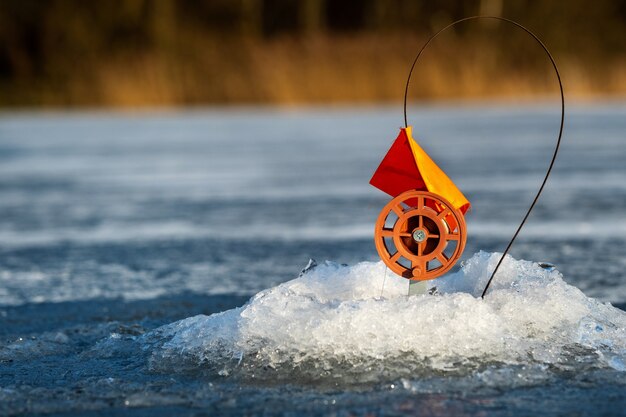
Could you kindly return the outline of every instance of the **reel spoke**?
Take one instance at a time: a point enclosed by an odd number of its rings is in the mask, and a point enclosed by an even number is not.
[[[443,252],[436,254],[436,259],[443,265],[447,264],[449,260]]]
[[[417,203],[416,208],[420,209],[424,207],[424,197],[422,196],[418,196],[417,199]]]
[[[437,215],[438,218],[442,218],[445,219],[448,215],[452,214],[450,209],[448,208],[445,209]]]
[[[391,208],[395,214],[399,217],[401,217],[404,213],[404,211],[401,205],[399,204],[392,206]]]
[[[389,261],[393,263],[396,263],[398,261],[401,256],[401,255],[400,251],[397,251],[394,255],[389,258]]]

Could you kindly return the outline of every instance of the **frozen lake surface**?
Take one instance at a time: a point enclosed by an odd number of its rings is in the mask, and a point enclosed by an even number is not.
[[[511,259],[491,297],[483,303],[474,297],[493,264],[489,252],[502,251],[535,193],[549,161],[558,128],[559,106],[547,103],[514,107],[484,104],[412,108],[411,119],[416,139],[461,188],[474,206],[467,216],[469,239],[463,258],[465,267],[440,280],[440,295],[406,298],[406,281],[389,278],[383,291],[383,272],[372,241],[374,220],[389,198],[367,182],[397,133],[403,118],[399,107],[280,110],[265,109],[169,111],[142,113],[3,113],[0,122],[0,415],[46,413],[95,415],[114,411],[131,415],[285,414],[290,415],[487,415],[623,414],[626,407],[626,280],[626,104],[617,103],[569,106],[561,153],[544,194],[511,253]],[[311,257],[321,266],[295,281],[278,286],[297,277]],[[544,271],[532,262],[554,263],[558,271]]]

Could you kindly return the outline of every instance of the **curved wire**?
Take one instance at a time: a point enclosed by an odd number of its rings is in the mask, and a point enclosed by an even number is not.
[[[417,62],[423,52],[430,43],[440,34],[450,28],[460,23],[471,20],[484,19],[493,19],[509,23],[521,29],[530,35],[541,47],[547,55],[555,71],[559,85],[561,100],[561,115],[559,131],[554,151],[548,168],[545,176],[531,204],[518,227],[499,260],[486,285],[480,298],[484,298],[490,285],[503,261],[535,206],[545,186],[555,162],[560,146],[564,127],[565,111],[565,104],[563,87],[561,77],[556,62],[546,46],[537,36],[524,26],[512,20],[506,18],[495,16],[471,16],[453,22],[438,31],[430,37],[418,52],[411,66],[406,82],[404,98],[404,117],[405,127],[408,127],[407,112],[407,99],[411,76]]]

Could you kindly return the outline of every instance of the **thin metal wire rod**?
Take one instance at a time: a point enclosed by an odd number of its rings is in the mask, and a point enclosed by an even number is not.
[[[408,127],[407,110],[407,100],[411,76],[416,64],[426,47],[440,34],[450,28],[460,23],[471,20],[484,19],[493,19],[509,23],[521,29],[531,36],[541,47],[547,55],[555,71],[559,85],[561,101],[561,113],[559,133],[551,160],[545,176],[531,204],[518,227],[499,260],[486,285],[480,298],[484,298],[490,285],[503,261],[535,206],[543,190],[553,168],[560,146],[564,127],[565,111],[565,103],[563,87],[561,77],[556,62],[546,46],[534,33],[522,25],[512,20],[506,18],[495,16],[471,16],[453,22],[438,31],[430,37],[418,52],[410,68],[405,88],[404,101],[404,117],[405,127]]]

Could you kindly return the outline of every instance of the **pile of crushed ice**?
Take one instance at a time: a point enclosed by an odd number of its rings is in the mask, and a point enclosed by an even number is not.
[[[543,268],[536,263],[506,258],[485,299],[480,299],[480,294],[500,255],[480,252],[465,262],[461,270],[431,282],[438,290],[431,294],[408,296],[408,281],[387,272],[384,264],[364,262],[350,267],[326,262],[304,273],[298,278],[259,293],[242,307],[209,316],[199,315],[164,326],[147,335],[144,346],[150,350],[152,368],[164,371],[201,369],[219,375],[299,379],[322,378],[375,379],[479,370],[492,366],[520,366],[559,369],[586,366],[626,371],[626,313],[608,304],[586,297],[581,291],[565,282],[557,270]]]

